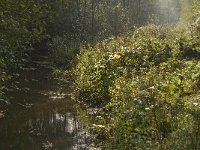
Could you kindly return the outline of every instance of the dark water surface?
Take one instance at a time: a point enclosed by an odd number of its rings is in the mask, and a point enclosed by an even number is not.
[[[7,117],[0,119],[0,150],[88,150],[87,143],[87,135],[82,126],[77,119],[75,107],[75,103],[71,97],[72,90],[73,90],[71,81],[63,80],[53,77],[52,76],[52,70],[49,66],[48,62],[37,60],[32,63],[31,67],[24,68],[23,75],[16,82],[20,88],[16,91],[11,93],[13,98],[9,107]]]

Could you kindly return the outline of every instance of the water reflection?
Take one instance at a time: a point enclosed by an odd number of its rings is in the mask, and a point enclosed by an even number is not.
[[[11,93],[14,97],[11,102],[10,108],[6,117],[0,120],[0,150],[7,150],[11,149],[16,150],[85,150],[89,149],[87,145],[88,136],[83,127],[77,120],[76,113],[74,107],[74,102],[71,98],[70,94],[72,89],[70,82],[66,82],[51,77],[49,67],[45,67],[46,63],[42,63],[42,67],[39,62],[35,62],[34,69],[24,69],[24,76],[17,81],[21,84],[21,87],[27,87],[22,90],[16,91]]]

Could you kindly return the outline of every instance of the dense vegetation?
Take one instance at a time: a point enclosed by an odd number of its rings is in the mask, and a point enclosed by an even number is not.
[[[78,101],[85,104],[88,113],[90,109],[98,111],[96,115],[91,115],[90,124],[91,130],[96,137],[96,143],[100,145],[103,149],[117,149],[121,150],[138,149],[193,149],[198,150],[200,147],[200,92],[200,37],[200,5],[199,0],[167,0],[169,1],[155,0],[146,1],[138,0],[55,0],[48,1],[36,0],[22,0],[18,1],[8,0],[1,0],[0,6],[0,111],[4,107],[6,96],[6,91],[17,89],[16,85],[10,81],[13,77],[20,76],[19,69],[24,69],[24,65],[29,62],[35,53],[41,53],[46,50],[53,66],[64,69],[73,67],[74,78],[77,88],[76,92]]]
[[[7,83],[5,81],[19,74],[17,73],[19,68],[23,68],[22,66],[29,61],[29,58],[34,57],[34,53],[43,53],[40,52],[48,49],[49,57],[54,64],[59,65],[59,67],[64,68],[69,67],[74,65],[74,59],[77,53],[79,53],[81,45],[85,43],[95,44],[100,40],[104,39],[113,35],[117,36],[121,33],[127,32],[134,28],[134,26],[141,26],[153,21],[157,23],[162,22],[175,22],[180,14],[180,2],[169,0],[166,7],[158,9],[161,4],[158,0],[154,0],[146,2],[127,0],[116,0],[112,1],[102,0],[53,0],[49,1],[33,0],[28,1],[24,0],[17,1],[9,0],[1,0],[0,5],[0,69],[0,74],[1,80],[0,85],[0,97],[2,98],[4,92],[12,87],[7,87]],[[162,12],[169,14],[167,18]],[[170,11],[172,7],[174,11]]]
[[[199,149],[200,143],[200,111],[199,107],[200,67],[199,58],[200,60],[200,52],[199,25],[193,22],[199,15],[198,1],[196,1],[190,16],[185,14],[188,8],[184,8],[184,6],[189,6],[183,3],[184,12],[182,14],[183,17],[177,26],[161,25],[155,25],[151,24],[147,26],[136,28],[134,32],[122,36],[109,38],[100,42],[94,46],[85,46],[78,57],[78,63],[75,70],[76,80],[78,87],[78,94],[79,100],[87,106],[88,110],[85,115],[91,114],[91,108],[94,108],[89,120],[91,132],[96,135],[95,141],[105,149],[117,149],[121,150],[128,149],[181,149]],[[188,21],[186,26],[180,25]]]
[[[2,0],[0,3],[0,51],[0,98],[4,98],[0,100],[1,107],[5,101],[5,92],[11,90],[16,90],[17,86],[13,83],[9,84],[8,80],[10,80],[15,77],[19,76],[19,69],[23,69],[24,64],[28,63],[29,59],[34,47],[39,43],[40,43],[44,40],[49,38],[48,25],[56,14],[56,11],[51,8],[55,8],[60,5],[56,2],[43,2],[39,0],[26,1],[26,0],[19,1],[7,0]]]
[[[155,149],[196,149],[199,145],[199,113],[199,102],[200,66],[199,62],[200,46],[200,41],[198,37],[187,33],[180,33],[172,27],[168,27],[149,25],[135,30],[134,33],[128,36],[109,39],[98,44],[92,48],[86,48],[81,54],[78,59],[78,64],[76,70],[76,82],[80,88],[79,93],[80,98],[87,104],[101,108],[101,114],[99,123],[103,128],[96,127],[99,131],[102,137],[109,140],[109,144],[114,146],[105,148],[110,149],[140,149],[144,148]]]

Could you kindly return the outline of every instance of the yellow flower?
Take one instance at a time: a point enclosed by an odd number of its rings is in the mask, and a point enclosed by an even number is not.
[[[114,56],[114,60],[115,58],[116,60],[121,58],[121,55],[119,54],[115,54]]]

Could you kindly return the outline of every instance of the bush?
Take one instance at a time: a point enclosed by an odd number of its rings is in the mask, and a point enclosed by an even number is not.
[[[188,32],[178,30],[171,27],[151,25],[139,28],[130,35],[107,39],[93,47],[90,46],[83,48],[78,58],[78,63],[75,70],[76,77],[75,81],[78,87],[78,93],[79,99],[91,106],[104,108],[102,110],[103,118],[105,118],[104,129],[101,130],[101,133],[105,131],[109,137],[106,144],[103,145],[105,149],[160,149],[198,149],[200,142],[198,134],[200,130],[199,125],[199,103],[200,71],[199,57],[196,57],[200,49],[200,42],[198,37],[193,35]]]
[[[117,77],[122,75],[125,70],[130,74],[133,72],[139,73],[143,70],[150,70],[151,66],[155,66],[172,58],[177,58],[179,52],[179,48],[178,39],[176,40],[173,30],[169,30],[169,28],[158,27],[153,25],[149,25],[151,26],[140,28],[131,35],[127,37],[125,36],[123,37],[111,38],[102,42],[98,44],[94,47],[88,47],[83,49],[81,53],[78,57],[78,63],[75,72],[76,77],[76,82],[80,90],[79,92],[80,96],[85,98],[89,102],[98,104],[103,105],[109,102],[110,97],[108,91],[109,87],[114,83],[112,81]]]
[[[112,99],[105,107],[115,122],[113,123],[114,133],[114,142],[110,145],[114,145],[113,149],[117,148],[122,149],[194,149],[199,146],[199,137],[195,135],[199,129],[198,125],[199,123],[199,114],[198,99],[194,100],[194,97],[190,97],[190,95],[198,95],[199,87],[198,87],[200,76],[200,64],[192,63],[187,64],[176,61],[171,61],[163,63],[147,72],[144,72],[138,76],[134,74],[132,78],[128,79],[125,77],[116,78],[114,85],[110,88],[110,92]],[[180,66],[178,68],[174,66]]]

